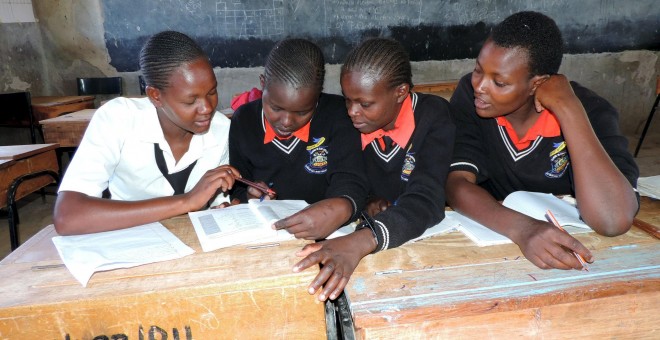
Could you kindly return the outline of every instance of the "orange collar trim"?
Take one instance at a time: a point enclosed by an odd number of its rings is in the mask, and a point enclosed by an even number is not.
[[[495,118],[499,126],[504,126],[508,135],[518,150],[522,150],[528,147],[532,141],[534,141],[538,136],[547,137],[555,137],[561,134],[560,126],[555,115],[547,110],[543,110],[537,120],[531,128],[527,132],[523,138],[519,140],[517,134],[508,120],[502,116]]]
[[[387,131],[380,129],[368,134],[362,134],[361,137],[363,150],[374,140],[384,136],[388,136],[398,145],[405,148],[415,129],[414,111],[413,111],[411,95],[410,93],[404,101],[398,115],[393,129]]]
[[[276,138],[279,140],[287,140],[293,137],[296,137],[306,143],[309,139],[309,135],[311,120],[301,128],[294,132],[288,137],[282,137],[278,136],[264,115],[263,119],[265,131],[264,142],[262,143],[267,144],[271,142]]]

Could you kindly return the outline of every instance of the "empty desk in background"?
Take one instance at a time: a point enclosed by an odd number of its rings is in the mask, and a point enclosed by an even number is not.
[[[94,114],[97,109],[86,109],[73,112],[57,117],[38,121],[41,125],[45,142],[50,143],[58,143],[62,147],[75,147],[79,146],[85,131]],[[224,114],[230,119],[233,111],[229,108],[218,111]]]
[[[236,339],[321,339],[326,337],[324,304],[317,301],[316,297],[308,294],[306,288],[319,271],[311,269],[295,274],[291,268],[299,259],[294,255],[306,242],[299,240],[283,242],[278,246],[250,249],[243,246],[221,249],[211,252],[203,252],[188,216],[181,216],[161,222],[186,244],[192,247],[197,253],[180,259],[135,267],[95,273],[86,287],[82,287],[63,264],[51,240],[56,234],[52,225],[45,228],[0,262],[0,286],[3,292],[0,302],[0,338],[43,339],[143,339]]]
[[[660,312],[660,241],[634,226],[627,234],[618,237],[610,238],[591,233],[574,235],[594,254],[595,261],[590,272],[539,269],[524,258],[516,244],[478,247],[460,232],[453,232],[368,256],[359,264],[345,291],[349,307],[345,313],[352,314],[356,335],[358,339],[403,338],[423,339],[433,337],[453,339],[539,338],[643,338],[660,334],[660,322],[656,319]],[[638,217],[649,223],[660,222],[660,201],[652,201],[644,197],[641,211]]]
[[[55,150],[58,148],[58,144],[31,144],[27,145],[22,145],[0,146],[0,161],[4,161],[0,167],[0,207],[8,207],[9,215],[10,240],[12,250],[17,248],[19,243],[18,231],[16,225],[18,221],[14,219],[13,213],[16,212],[16,206],[10,206],[12,202],[16,201],[56,181],[59,171],[59,167],[57,163]],[[10,198],[11,188],[19,178],[37,173],[40,173],[33,178],[28,178],[20,182],[15,190],[13,197]]]
[[[62,147],[78,147],[88,125],[96,110],[94,109],[85,109],[53,118],[42,120],[38,122],[42,125],[44,140],[49,143],[58,143]]]
[[[36,96],[31,98],[33,113],[36,121],[40,121],[45,119],[57,117],[65,113],[73,112],[85,109],[93,109],[95,96],[85,95],[82,96]]]
[[[412,90],[415,92],[422,93],[431,94],[442,97],[449,101],[458,84],[458,80],[447,80],[449,81],[444,81],[428,83],[423,83],[415,84]]]

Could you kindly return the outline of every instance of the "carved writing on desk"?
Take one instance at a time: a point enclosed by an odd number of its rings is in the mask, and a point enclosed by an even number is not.
[[[164,329],[155,325],[151,325],[149,331],[147,335],[149,340],[164,339],[168,339],[168,332]],[[172,340],[193,340],[191,326],[185,326],[185,338],[181,338],[179,331],[176,327],[172,329]],[[110,336],[104,335],[98,335],[93,338],[93,340],[129,340],[128,336],[122,333],[118,333]],[[140,325],[138,332],[138,340],[145,340],[145,333],[142,325]],[[68,334],[66,334],[64,340],[71,340],[71,336]]]

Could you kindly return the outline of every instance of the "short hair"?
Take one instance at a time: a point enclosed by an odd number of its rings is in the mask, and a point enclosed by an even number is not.
[[[273,83],[281,83],[296,88],[315,88],[322,91],[325,74],[325,63],[323,54],[321,50],[317,45],[306,39],[291,38],[279,41],[271,50],[268,55],[265,62],[264,77],[264,86],[266,87]]]
[[[493,28],[490,36],[493,42],[498,46],[506,48],[512,48],[519,47],[524,49],[528,52],[530,76],[550,74],[551,75],[557,73],[561,64],[563,53],[563,40],[562,35],[554,20],[542,13],[529,11],[524,11],[513,14],[497,25]]]
[[[185,34],[174,31],[163,31],[150,37],[143,46],[140,52],[139,63],[141,72],[144,78],[145,84],[160,89],[165,89],[170,86],[169,81],[171,75],[177,68],[186,63],[191,62],[200,58],[208,58],[206,54],[196,42]]]
[[[385,38],[371,38],[364,41],[352,50],[347,56],[344,63],[341,68],[341,74],[354,71],[362,72],[374,76],[379,81],[385,79],[389,88],[392,88],[404,83],[409,84],[412,88],[412,74],[409,56],[403,46],[396,40]]]

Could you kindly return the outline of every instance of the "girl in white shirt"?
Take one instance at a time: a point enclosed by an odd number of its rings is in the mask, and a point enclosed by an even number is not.
[[[62,235],[81,234],[125,228],[161,220],[210,206],[227,204],[228,198],[222,194],[232,188],[235,176],[240,176],[239,171],[228,165],[228,152],[227,143],[229,120],[215,110],[218,102],[216,78],[207,56],[191,38],[179,32],[165,31],[150,37],[140,52],[140,68],[146,83],[147,99],[116,98],[97,110],[73,159],[62,181],[54,211],[54,222],[57,232]],[[105,189],[109,190],[112,199],[101,198]]]

